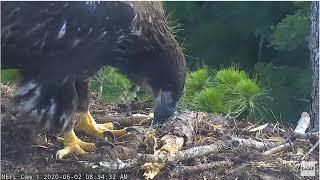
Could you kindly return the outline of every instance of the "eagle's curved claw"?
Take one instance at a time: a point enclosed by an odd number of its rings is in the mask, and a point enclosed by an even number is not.
[[[111,133],[115,136],[121,136],[127,134],[127,131],[124,129],[120,129],[114,130],[114,128],[115,126],[120,127],[119,123],[113,122],[106,123],[102,124],[97,124],[94,119],[91,115],[89,111],[81,114],[80,120],[79,129],[89,135],[96,137],[96,138],[106,140],[106,136],[108,136],[109,135],[105,133]]]
[[[96,149],[96,145],[93,143],[88,143],[80,140],[75,134],[73,130],[74,129],[69,130],[65,131],[64,136],[64,138],[58,138],[59,141],[63,141],[64,144],[64,148],[56,152],[56,159],[60,160],[69,154],[73,153],[76,155],[84,154],[87,152],[91,152],[95,150]]]

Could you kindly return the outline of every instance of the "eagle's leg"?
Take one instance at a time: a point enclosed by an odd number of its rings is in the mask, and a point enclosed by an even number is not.
[[[112,122],[101,124],[97,124],[94,119],[91,115],[89,111],[81,113],[79,129],[89,135],[93,136],[97,138],[104,139],[106,135],[106,132],[110,132],[111,133],[115,136],[120,136],[125,134],[128,132],[124,129],[116,130],[113,129],[113,126]]]
[[[84,153],[89,152],[90,152],[94,151],[96,147],[94,143],[89,143],[82,141],[76,136],[74,131],[72,127],[64,132],[64,139],[63,137],[64,148],[58,151],[56,155],[56,159],[61,159],[67,155],[73,153],[76,155],[86,154]]]
[[[81,112],[79,129],[89,135],[102,139],[106,139],[107,133],[111,133],[115,136],[119,136],[123,135],[127,133],[126,130],[113,130],[113,126],[112,122],[108,123],[101,124],[97,124],[94,119],[91,115],[89,111],[89,79],[82,80],[78,79],[80,80],[77,80],[75,85],[76,89],[79,99],[78,111]]]

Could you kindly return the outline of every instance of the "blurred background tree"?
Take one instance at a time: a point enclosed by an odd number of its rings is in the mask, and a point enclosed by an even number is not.
[[[179,2],[169,1],[163,3],[169,23],[177,39],[182,46],[186,57],[188,67],[190,71],[186,83],[186,91],[180,103],[181,108],[193,109],[211,112],[219,112],[234,117],[257,117],[256,114],[263,114],[264,120],[271,121],[275,120],[295,123],[302,111],[310,111],[310,97],[312,77],[308,46],[308,35],[310,31],[310,2],[280,2],[276,1],[246,2],[198,2]],[[150,101],[150,95],[143,90],[133,85],[125,76],[118,74],[116,69],[107,67],[100,70],[93,79],[92,89],[98,93],[103,100],[110,102],[126,102],[134,100]],[[1,72],[1,80],[11,80],[17,78],[13,70]],[[235,78],[231,87],[218,78]],[[255,116],[251,116],[254,111]]]
[[[319,131],[319,57],[320,59],[319,50],[319,2],[314,0],[311,4],[311,17],[310,36],[309,41],[310,55],[310,59],[312,70],[312,82],[311,101],[312,99],[311,105],[311,109],[310,113],[311,123],[312,127],[315,132]]]
[[[220,69],[235,64],[241,69],[245,70],[252,78],[257,77],[257,81],[259,85],[269,90],[268,93],[272,100],[269,104],[266,119],[272,121],[276,120],[294,123],[299,118],[302,111],[309,111],[310,105],[311,79],[311,69],[309,61],[308,38],[310,23],[310,2],[279,2],[266,1],[262,2],[165,2],[166,8],[182,25],[183,31],[178,32],[179,41],[182,41],[184,46],[189,69],[192,71],[205,65],[209,68]]]

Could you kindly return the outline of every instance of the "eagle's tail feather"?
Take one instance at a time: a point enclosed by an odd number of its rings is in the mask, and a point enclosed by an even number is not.
[[[72,118],[76,110],[78,103],[78,99],[74,85],[74,82],[68,79],[62,82],[44,82],[34,79],[30,79],[32,80],[23,81],[17,88],[16,94],[13,96],[12,113],[16,118],[18,124],[33,124],[34,129],[41,130],[50,130],[54,132],[62,133],[66,128],[72,122]]]
[[[66,129],[72,129],[74,124],[72,119],[78,104],[78,98],[75,89],[74,81],[69,78],[59,82],[42,81],[29,78],[31,79],[21,81],[18,86],[15,94],[12,99],[8,114],[12,117],[10,123],[6,132],[10,132],[6,135],[10,140],[7,145],[9,152],[14,149],[14,153],[8,156],[9,159],[16,160],[22,162],[26,160],[26,154],[31,150],[31,146],[36,139],[36,133],[46,130],[49,130],[54,133],[60,134]]]

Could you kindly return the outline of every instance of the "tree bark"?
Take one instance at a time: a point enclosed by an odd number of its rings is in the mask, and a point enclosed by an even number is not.
[[[319,2],[317,1],[312,1],[311,6],[311,27],[309,40],[310,58],[312,70],[312,85],[311,100],[312,98],[311,105],[311,113],[310,111],[311,119],[311,124],[314,130],[318,131],[319,129]]]

